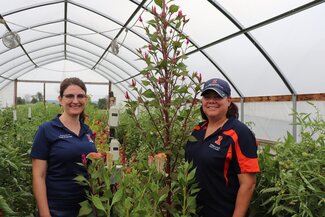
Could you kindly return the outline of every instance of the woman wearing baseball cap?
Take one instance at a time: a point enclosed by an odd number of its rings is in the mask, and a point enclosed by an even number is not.
[[[199,184],[200,190],[197,196],[197,203],[199,210],[199,215],[203,217],[242,217],[246,216],[256,183],[256,173],[260,171],[257,156],[257,148],[255,136],[249,128],[243,123],[238,120],[238,108],[231,100],[231,90],[229,84],[225,81],[218,78],[214,78],[205,82],[202,92],[202,99],[201,114],[204,121],[198,124],[194,129],[192,135],[197,139],[189,141],[186,145],[185,152],[186,159],[194,164],[196,168],[196,179]]]

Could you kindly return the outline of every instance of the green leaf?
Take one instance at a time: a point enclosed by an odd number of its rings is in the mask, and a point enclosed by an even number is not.
[[[160,61],[158,64],[158,68],[163,68],[167,67],[167,62],[164,60]]]
[[[78,183],[84,183],[84,182],[88,183],[88,181],[83,175],[79,175],[72,180],[76,180]]]
[[[182,70],[186,70],[187,66],[182,62],[178,64],[177,67],[178,69]]]
[[[81,207],[79,211],[78,217],[79,216],[84,216],[88,215],[92,212],[92,208],[88,201],[86,201],[88,200],[84,201],[80,203],[79,203]]]
[[[146,86],[150,85],[150,82],[145,80],[142,80],[143,85]]]
[[[148,38],[149,37],[151,41],[156,42],[158,42],[157,36],[158,37],[157,33],[153,33],[155,34],[148,34]]]
[[[97,198],[99,197],[93,195],[91,199],[92,199],[92,201],[96,208],[105,212],[106,214],[106,211],[100,199],[101,198]]]
[[[182,86],[178,91],[178,93],[183,94],[189,93],[188,92],[188,87],[186,86]]]
[[[272,212],[272,216],[273,215],[281,211],[287,211],[289,213],[295,213],[295,210],[292,209],[288,207],[281,205],[276,207],[275,207]]]
[[[187,179],[189,180],[187,181],[193,180],[195,176],[196,170],[197,169],[193,169],[188,175]]]
[[[144,93],[143,91],[143,95],[147,98],[155,98],[155,94],[154,93],[151,89],[147,89]]]
[[[169,7],[169,11],[172,13],[174,13],[178,11],[179,7],[179,6],[176,5],[172,5]]]
[[[120,188],[114,195],[113,197],[111,206],[112,206],[116,203],[120,201],[123,195],[123,192]]]
[[[167,198],[167,194],[164,194],[161,196],[160,197],[158,201],[158,204],[165,200]]]
[[[299,173],[300,177],[302,178],[304,182],[307,186],[307,187],[313,191],[317,191],[316,190],[311,184],[300,171]]]
[[[173,47],[176,51],[176,49],[181,47],[182,45],[182,43],[178,41],[174,41],[176,42],[173,42]]]
[[[154,0],[155,4],[159,6],[161,9],[162,7],[162,0]]]
[[[262,195],[264,193],[274,192],[278,192],[280,189],[277,187],[271,187],[269,188],[268,188],[261,190]]]

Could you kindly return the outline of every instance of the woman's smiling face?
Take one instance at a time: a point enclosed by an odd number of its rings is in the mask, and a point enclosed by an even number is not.
[[[212,90],[207,90],[203,95],[202,101],[202,105],[203,111],[206,115],[209,120],[213,119],[218,120],[226,117],[229,105],[230,105],[231,101],[229,97],[222,98],[219,94]]]
[[[58,97],[60,103],[63,108],[63,111],[67,114],[71,116],[76,116],[80,115],[85,108],[85,107],[87,100],[87,96],[82,88],[77,85],[70,85],[64,90],[63,95]]]

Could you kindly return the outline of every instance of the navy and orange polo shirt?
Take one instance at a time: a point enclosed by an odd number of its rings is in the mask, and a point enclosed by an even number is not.
[[[185,156],[187,161],[192,161],[196,169],[196,178],[201,189],[197,197],[197,205],[202,207],[199,215],[206,217],[225,217],[232,216],[234,209],[239,185],[238,174],[243,173],[255,173],[260,171],[257,156],[257,148],[255,136],[247,126],[235,118],[230,118],[223,126],[204,140],[208,122],[203,122],[194,128],[192,135],[194,138],[187,142],[185,150]]]

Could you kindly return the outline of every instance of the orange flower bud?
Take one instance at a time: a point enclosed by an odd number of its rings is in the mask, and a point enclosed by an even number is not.
[[[86,157],[86,158],[91,159],[95,159],[96,160],[101,158],[103,156],[99,153],[94,152],[90,152]]]

